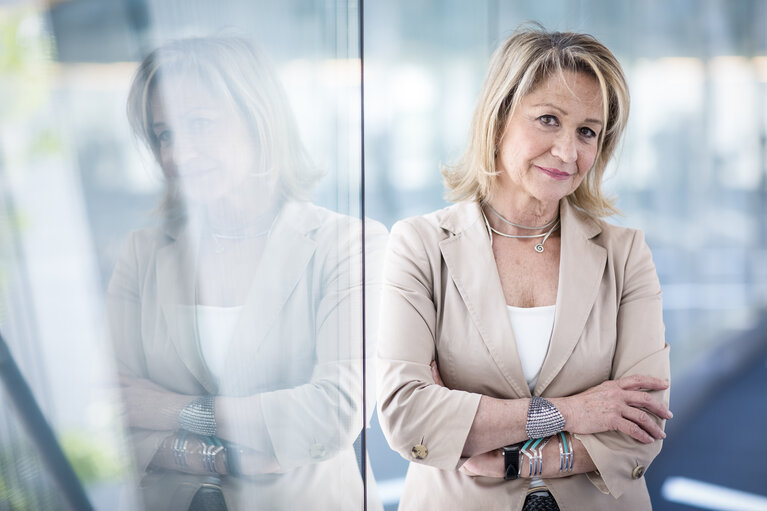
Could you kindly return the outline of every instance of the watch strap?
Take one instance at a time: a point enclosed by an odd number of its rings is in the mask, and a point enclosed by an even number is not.
[[[519,476],[519,457],[521,444],[519,443],[502,447],[501,450],[504,457],[504,480],[516,480]]]

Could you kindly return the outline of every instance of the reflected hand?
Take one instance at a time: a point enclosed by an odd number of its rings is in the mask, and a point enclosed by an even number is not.
[[[648,391],[663,390],[669,388],[669,382],[646,375],[633,375],[615,380],[608,380],[581,393],[567,398],[553,398],[549,399],[560,411],[566,419],[566,430],[572,433],[588,434],[609,431],[619,431],[643,443],[649,444],[655,440],[665,438],[665,434],[650,414],[662,419],[669,419],[673,416],[667,407],[650,395]]]

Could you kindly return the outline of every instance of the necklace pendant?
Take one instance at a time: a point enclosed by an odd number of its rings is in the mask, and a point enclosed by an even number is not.
[[[542,243],[539,243],[534,246],[534,250],[538,253],[543,253],[544,251],[544,247]]]

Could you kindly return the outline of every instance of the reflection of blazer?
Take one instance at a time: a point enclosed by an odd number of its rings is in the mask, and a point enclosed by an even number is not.
[[[506,481],[482,477],[469,477],[459,472],[462,451],[481,395],[512,399],[529,396],[487,232],[477,203],[464,202],[425,216],[399,222],[392,228],[385,266],[378,368],[378,404],[382,427],[392,447],[411,461],[400,509],[491,509],[520,510],[529,480]],[[560,205],[562,228],[560,270],[556,314],[551,343],[533,393],[547,398],[574,395],[606,380],[639,373],[669,378],[668,348],[664,341],[660,288],[649,250],[640,232],[592,220],[563,200]],[[651,509],[642,472],[662,448],[659,441],[645,446],[620,433],[609,432],[579,436],[599,471],[545,481],[562,510]],[[428,364],[436,358],[447,389],[433,384]],[[424,444],[429,451],[424,460],[411,459],[411,448],[417,444]],[[655,394],[667,404],[668,392]]]
[[[230,511],[242,509],[358,509],[362,498],[362,482],[352,443],[362,427],[362,316],[361,223],[307,203],[288,203],[282,210],[272,230],[226,356],[225,375],[217,383],[201,357],[194,316],[197,241],[180,223],[133,233],[117,263],[108,293],[108,315],[120,371],[150,380],[174,392],[192,395],[213,394],[245,397],[259,392],[273,453],[284,473],[250,478],[223,477],[222,486]],[[142,479],[141,488],[148,509],[188,509],[190,499],[205,478],[171,472],[145,471],[162,439],[171,433],[133,429],[131,435]],[[385,229],[379,224],[367,222],[369,270],[376,267],[385,243]],[[375,326],[375,289],[380,282],[368,277],[368,321]]]

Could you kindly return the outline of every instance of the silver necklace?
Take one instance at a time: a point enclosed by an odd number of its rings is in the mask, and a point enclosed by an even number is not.
[[[251,234],[242,234],[230,235],[221,233],[211,232],[210,234],[215,246],[214,249],[215,253],[223,253],[227,248],[221,243],[222,240],[231,241],[242,241],[248,239],[254,239],[269,235],[271,228],[264,231]]]
[[[493,214],[497,216],[500,220],[509,225],[520,229],[529,230],[540,230],[545,229],[553,225],[558,219],[558,215],[556,216],[549,222],[544,225],[537,227],[526,226],[518,224],[512,222],[507,219],[496,210],[488,203],[484,203],[490,210]]]
[[[492,234],[494,233],[503,237],[517,239],[521,239],[544,238],[534,246],[534,250],[538,253],[544,253],[544,244],[550,236],[559,226],[560,222],[558,217],[553,221],[554,223],[552,227],[545,233],[533,235],[514,235],[501,232],[493,228],[489,223],[489,222],[483,210],[482,213],[490,238],[491,247],[492,247],[493,239]]]

